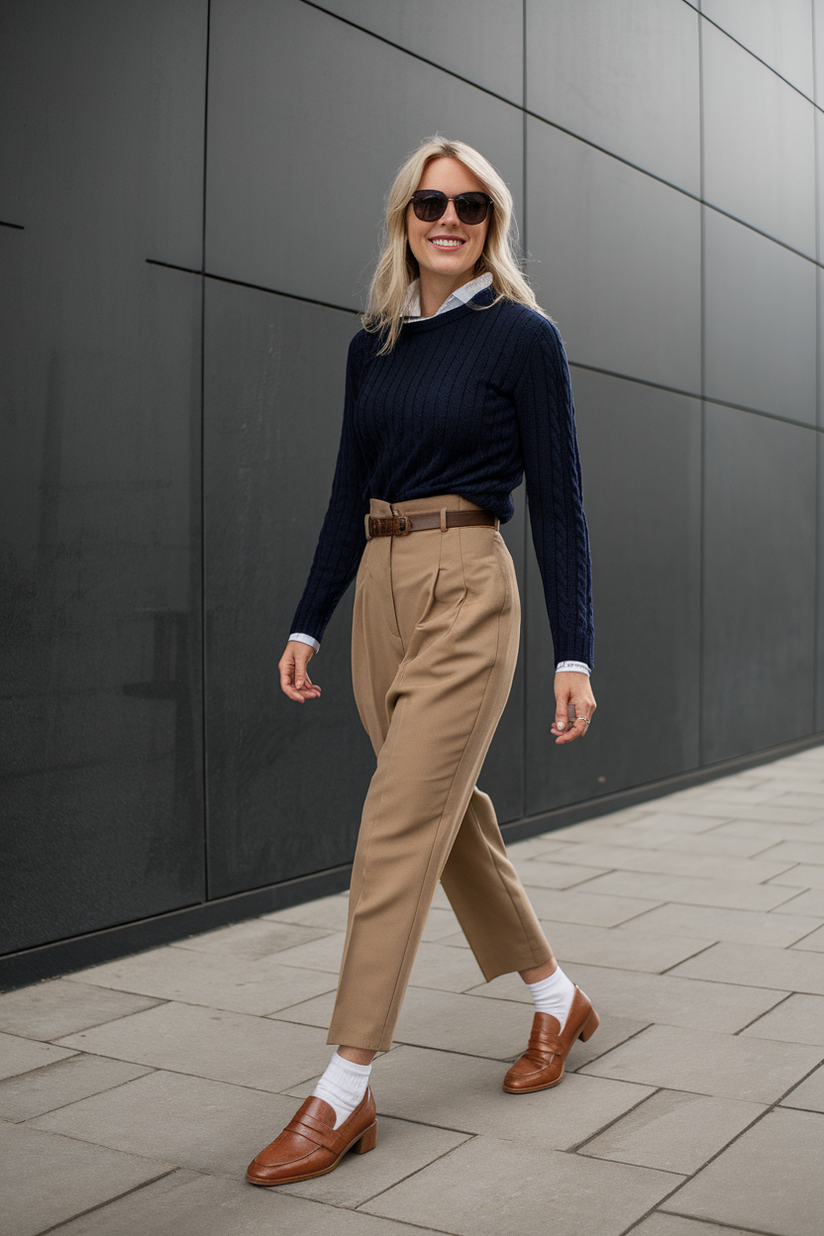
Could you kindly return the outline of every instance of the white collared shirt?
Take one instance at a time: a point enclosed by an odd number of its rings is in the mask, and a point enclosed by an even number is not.
[[[437,316],[467,303],[478,293],[491,285],[493,278],[491,272],[485,273],[456,289],[443,303],[433,316]],[[420,308],[419,279],[416,279],[408,286],[404,317],[420,320],[428,320],[421,317]],[[582,662],[566,661],[556,665],[556,672],[568,671],[585,673],[588,677],[591,671],[589,666]],[[319,642],[312,637],[302,633],[291,633],[290,639],[310,645],[318,653],[320,648]]]
[[[467,303],[482,290],[490,286],[493,278],[491,272],[486,272],[455,290],[443,303],[433,316],[437,316]],[[415,279],[408,287],[404,317],[422,320],[428,320],[421,317],[419,287],[419,280]]]

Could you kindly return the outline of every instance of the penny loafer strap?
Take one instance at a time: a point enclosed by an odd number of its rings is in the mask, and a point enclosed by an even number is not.
[[[342,1153],[345,1148],[346,1142],[336,1130],[318,1120],[310,1114],[304,1112],[295,1116],[291,1122],[286,1126],[286,1131],[299,1134],[311,1141],[326,1148],[335,1153]]]
[[[530,1036],[528,1044],[528,1051],[545,1055],[565,1055],[566,1049],[558,1037],[545,1035],[539,1033],[533,1032]]]

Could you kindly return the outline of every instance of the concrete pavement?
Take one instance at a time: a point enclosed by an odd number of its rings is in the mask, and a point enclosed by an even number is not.
[[[243,1182],[245,1165],[286,1123],[329,1059],[325,1039],[345,926],[346,895],[330,897],[0,996],[0,1173],[5,1236],[252,1236],[410,1236],[423,1230],[466,1236],[743,1236],[820,1236],[824,1231],[824,945],[824,748],[819,748],[510,847],[563,968],[587,991],[603,1020],[589,1044],[574,1047],[562,1086],[540,1094],[509,1097],[500,1088],[507,1065],[524,1048],[532,1018],[528,994],[516,975],[485,984],[443,894],[436,897],[393,1047],[372,1070],[380,1124],[376,1151],[348,1157],[333,1174],[286,1189],[258,1189]]]

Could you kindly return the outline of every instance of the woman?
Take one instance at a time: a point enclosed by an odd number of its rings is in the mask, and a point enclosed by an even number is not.
[[[331,1171],[350,1147],[361,1153],[376,1146],[376,1108],[367,1082],[374,1053],[388,1050],[436,883],[440,879],[487,981],[517,969],[535,998],[536,1012],[527,1050],[505,1075],[503,1088],[514,1095],[548,1088],[560,1082],[567,1053],[577,1038],[589,1039],[599,1021],[588,999],[561,971],[506,853],[490,799],[475,784],[510,689],[518,650],[520,609],[512,561],[497,528],[512,516],[511,492],[526,474],[532,528],[558,660],[554,733],[558,745],[584,737],[596,705],[588,682],[592,655],[590,568],[568,368],[558,332],[536,302],[512,255],[512,196],[493,167],[473,148],[438,137],[423,143],[400,168],[389,194],[386,244],[373,281],[364,327],[350,344],[342,436],[332,495],[310,574],[279,669],[284,693],[300,704],[321,696],[306,671],[332,612],[357,570],[352,657],[356,703],[378,759],[365,803],[352,876],[347,933],[329,1043],[341,1044],[316,1088],[281,1135],[251,1163],[247,1179],[261,1185],[292,1183]]]

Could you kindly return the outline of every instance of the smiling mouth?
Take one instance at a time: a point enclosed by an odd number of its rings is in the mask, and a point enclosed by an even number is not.
[[[429,243],[435,247],[444,250],[454,250],[462,247],[465,241],[461,239],[455,238],[438,237],[430,239]]]

